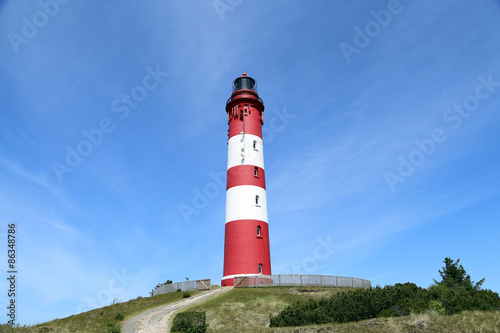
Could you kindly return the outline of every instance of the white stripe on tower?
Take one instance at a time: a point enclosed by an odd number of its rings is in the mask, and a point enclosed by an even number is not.
[[[227,170],[238,165],[253,165],[264,169],[264,165],[263,144],[262,139],[258,136],[250,134],[239,134],[230,138],[228,142],[228,157]],[[256,148],[253,148],[255,142]]]
[[[227,190],[226,199],[226,218],[225,223],[241,220],[255,220],[262,221],[267,223],[268,219],[267,210],[267,205],[266,190],[258,186],[246,185],[242,185],[233,187]]]

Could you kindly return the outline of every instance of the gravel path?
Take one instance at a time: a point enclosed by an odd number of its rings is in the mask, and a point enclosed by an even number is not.
[[[223,287],[217,289],[208,291],[195,296],[190,297],[180,301],[157,307],[143,312],[127,321],[123,327],[123,333],[165,333],[168,327],[170,318],[175,311],[201,302],[209,298],[220,294],[234,288],[232,287]]]

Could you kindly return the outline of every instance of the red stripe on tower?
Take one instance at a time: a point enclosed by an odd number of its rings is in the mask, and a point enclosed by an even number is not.
[[[226,204],[225,238],[224,255],[224,271],[221,286],[234,286],[234,277],[260,274],[265,275],[271,275],[270,249],[269,243],[267,205],[264,164],[262,132],[264,105],[257,93],[255,80],[244,74],[233,82],[233,92],[226,105],[229,126]]]
[[[264,169],[256,166],[250,165],[241,165],[239,166],[235,166],[227,170],[227,189],[237,186],[244,185],[252,185],[261,187],[265,190],[265,176]]]

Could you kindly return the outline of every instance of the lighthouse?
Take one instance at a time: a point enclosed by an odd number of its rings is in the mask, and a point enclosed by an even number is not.
[[[221,286],[234,286],[234,277],[240,277],[254,275],[271,275],[271,269],[265,177],[262,132],[264,105],[262,100],[258,95],[255,80],[244,73],[241,77],[236,78],[233,83],[232,94],[226,104],[226,111],[228,118],[228,147],[226,203],[224,256],[223,276]]]

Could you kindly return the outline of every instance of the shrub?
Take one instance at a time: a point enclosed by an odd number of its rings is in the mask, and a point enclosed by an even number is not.
[[[182,290],[180,288],[175,291],[177,292],[181,292]]]
[[[452,288],[441,285],[433,285],[428,288],[428,291],[431,298],[442,305],[443,309],[442,313],[447,314],[453,314],[469,310],[493,311],[500,310],[500,296],[496,293],[490,290],[482,290],[466,288]]]
[[[492,311],[500,309],[500,295],[490,290],[480,290],[473,288],[451,288],[444,285],[433,285],[426,290],[411,283],[405,283],[392,286],[379,287],[367,289],[359,289],[340,293],[329,298],[298,303],[288,307],[275,316],[270,318],[270,327],[311,325],[329,323],[344,323],[378,317],[391,317],[407,315],[411,313],[419,313],[430,309],[442,314],[453,314],[468,310]]]
[[[398,316],[398,312],[394,309],[385,309],[383,310],[377,314],[377,317],[380,318],[386,318]]]
[[[111,333],[121,333],[121,331],[120,327],[113,323],[108,323],[107,325],[108,327],[108,331],[106,332]]]
[[[183,295],[183,298],[189,298],[191,295],[187,292],[186,291]]]
[[[407,315],[412,312],[421,312],[426,310],[429,306],[430,299],[426,290],[411,283],[397,284],[393,286],[379,287],[367,289],[358,289],[337,294],[328,299],[311,300],[290,306],[277,315],[271,318],[271,327],[286,326],[297,326],[330,323],[334,322],[341,323],[356,321],[378,317],[387,317]]]
[[[119,313],[117,313],[116,317],[115,315],[115,320],[122,321],[124,318],[123,314]]]
[[[206,312],[184,312],[182,313],[178,313],[174,318],[171,330],[171,332],[176,332],[199,333],[205,333],[208,327],[208,324],[206,324]]]
[[[429,305],[429,309],[432,310],[434,310],[440,314],[445,314],[445,309],[442,304],[442,303],[436,300],[431,300]]]
[[[391,286],[379,287],[367,289],[357,289],[353,291],[341,293],[328,299],[312,300],[289,306],[274,317],[270,316],[270,326],[296,326],[329,323],[335,322],[340,323],[356,321],[377,317],[390,317],[422,312],[428,310],[434,310],[441,314],[453,314],[468,310],[493,311],[500,311],[500,295],[490,290],[482,290],[481,287],[485,279],[481,279],[478,283],[474,283],[461,264],[459,266],[460,258],[455,262],[448,257],[444,259],[445,266],[439,272],[442,278],[440,282],[434,280],[435,284],[426,289],[421,288],[412,283],[398,284]]]

